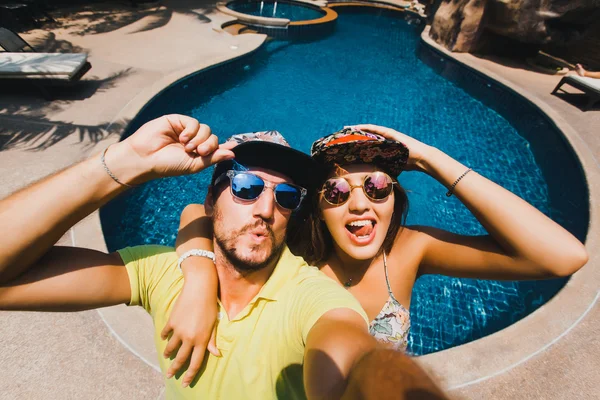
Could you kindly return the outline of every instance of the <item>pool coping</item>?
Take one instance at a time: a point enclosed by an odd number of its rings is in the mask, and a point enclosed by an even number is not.
[[[228,1],[226,2],[221,2],[217,3],[217,9],[221,12],[228,15],[232,16],[238,19],[239,21],[252,24],[257,24],[267,26],[271,26],[284,27],[290,24],[291,20],[284,18],[267,17],[255,16],[236,11],[226,6],[233,1]]]
[[[255,25],[259,25],[265,27],[276,27],[299,26],[320,24],[329,22],[335,20],[337,17],[337,13],[327,7],[327,1],[321,1],[318,2],[306,0],[281,0],[282,2],[291,3],[300,3],[307,8],[317,9],[324,12],[325,14],[318,18],[308,20],[292,21],[286,18],[264,17],[251,15],[240,12],[227,7],[230,3],[237,1],[235,0],[217,2],[217,9],[223,13],[237,18],[239,22]]]
[[[558,340],[562,339],[581,320],[597,301],[600,274],[595,271],[600,264],[599,240],[600,222],[598,213],[590,208],[590,222],[586,245],[591,258],[588,264],[571,278],[564,288],[550,301],[522,320],[496,333],[466,344],[418,358],[448,389],[459,389],[480,382],[507,371],[535,356],[544,356],[543,352]],[[564,119],[537,97],[489,71],[464,64],[449,52],[436,44],[428,36],[429,26],[422,33],[422,41],[447,57],[481,73],[521,95],[539,107],[565,135],[581,163],[587,180],[591,204],[600,199],[600,176],[597,162],[581,138]],[[145,106],[150,100],[173,84],[189,76],[250,54],[260,48],[266,39],[267,35],[255,34],[257,38],[255,43],[245,50],[210,63],[203,63],[178,70],[160,79],[134,97],[117,115],[110,124],[120,121],[131,121]],[[118,309],[102,309],[100,314],[115,336],[123,335],[119,326],[119,319],[122,314]],[[103,240],[99,216],[97,212],[83,224],[73,228],[73,236],[82,237],[79,232],[90,229],[90,224]],[[146,354],[128,340],[123,340],[132,344],[131,351],[154,368],[156,357],[152,354]],[[148,324],[147,316],[140,315],[139,324]],[[108,141],[104,141],[92,151],[99,151]],[[112,137],[115,143],[119,138]],[[99,247],[105,247],[104,241]],[[556,322],[556,315],[560,316]]]
[[[536,357],[546,357],[545,351],[560,340],[565,340],[568,334],[596,306],[600,293],[598,289],[600,285],[600,214],[592,205],[600,203],[600,171],[598,162],[580,135],[551,107],[532,93],[516,85],[481,66],[472,65],[455,57],[451,52],[434,42],[429,36],[430,25],[421,33],[421,39],[424,44],[465,67],[481,74],[520,95],[542,111],[564,136],[581,164],[589,191],[590,217],[585,245],[589,254],[589,261],[582,269],[572,276],[564,287],[549,301],[528,316],[504,329],[474,341],[449,349],[419,357],[419,361],[427,367],[439,379],[448,390],[461,389],[471,385],[480,383],[504,373]]]

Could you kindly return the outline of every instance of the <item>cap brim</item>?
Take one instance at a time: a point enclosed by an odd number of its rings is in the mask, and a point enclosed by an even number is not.
[[[250,141],[236,145],[232,150],[235,155],[235,160],[243,166],[265,168],[280,173],[288,177],[295,183],[309,190],[314,188],[318,183],[320,175],[320,166],[308,155],[295,149],[274,143],[263,141]]]

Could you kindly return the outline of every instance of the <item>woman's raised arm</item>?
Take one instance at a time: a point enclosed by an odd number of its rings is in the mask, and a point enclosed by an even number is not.
[[[370,125],[362,125],[357,128],[379,134],[387,138],[405,143],[411,153],[408,165],[410,169],[427,173],[453,192],[473,214],[488,232],[490,236],[465,236],[427,227],[417,227],[426,243],[419,273],[432,273],[465,277],[491,279],[537,279],[566,276],[574,273],[587,262],[588,256],[583,244],[567,231],[524,200],[465,166],[439,150],[391,129]],[[452,186],[461,175],[459,182]]]
[[[189,359],[190,363],[183,381],[184,387],[189,385],[199,371],[207,349],[215,356],[220,356],[220,351],[216,348],[214,336],[214,327],[217,315],[217,303],[218,281],[217,273],[213,261],[206,257],[190,256],[180,263],[184,278],[184,287],[175,304],[168,321],[161,334],[163,340],[169,339],[163,357],[168,358],[176,353],[176,357],[167,372],[167,378],[173,376]],[[180,257],[191,250],[197,249],[213,251],[212,230],[212,221],[205,213],[203,205],[193,204],[186,206],[181,215],[178,236],[176,242],[176,250]]]

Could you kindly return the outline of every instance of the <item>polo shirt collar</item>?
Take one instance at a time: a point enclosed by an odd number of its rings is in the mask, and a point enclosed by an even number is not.
[[[238,313],[235,317],[230,320],[231,322],[243,320],[251,313],[259,299],[264,299],[268,301],[276,301],[282,290],[285,284],[293,278],[297,274],[299,269],[306,262],[301,258],[295,256],[286,245],[271,275],[259,292],[249,303],[246,307]],[[219,307],[223,307],[219,299]]]
[[[285,245],[281,255],[271,275],[251,303],[255,302],[259,298],[275,301],[284,285],[296,275],[299,269],[304,263],[303,259],[295,256]]]

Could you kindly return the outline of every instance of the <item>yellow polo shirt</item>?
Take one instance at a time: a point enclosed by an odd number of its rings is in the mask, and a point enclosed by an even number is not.
[[[230,320],[220,302],[216,341],[223,357],[216,357],[207,352],[200,376],[187,388],[181,388],[181,373],[166,381],[166,399],[305,399],[302,376],[302,365],[307,335],[314,323],[327,311],[338,308],[350,308],[361,314],[368,326],[368,319],[358,302],[342,287],[313,267],[308,266],[302,258],[294,256],[286,247],[272,275],[257,295],[238,315]],[[183,277],[177,266],[177,256],[172,248],[160,246],[140,246],[123,249],[118,252],[126,265],[131,285],[131,305],[143,306],[151,315],[154,322],[154,338],[159,357],[159,363],[164,376],[171,361],[161,357],[167,342],[160,339],[160,333],[168,320],[172,308],[183,286]]]

